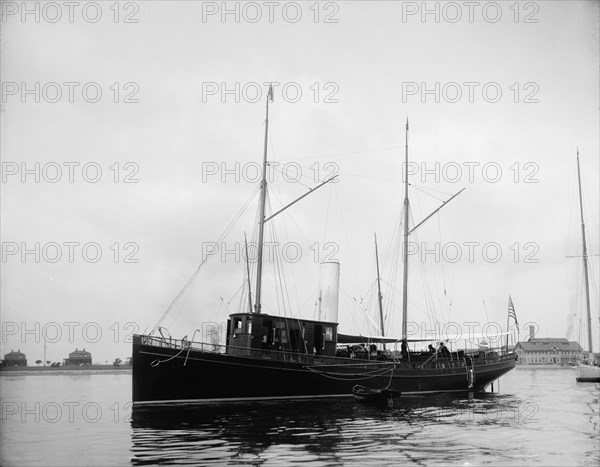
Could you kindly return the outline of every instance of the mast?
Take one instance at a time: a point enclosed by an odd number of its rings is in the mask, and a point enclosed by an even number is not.
[[[266,178],[267,166],[268,122],[269,124],[269,102],[273,102],[273,90],[272,85],[270,85],[266,103],[266,109],[265,130],[264,143],[263,166],[261,185],[259,224],[258,251],[257,274],[257,278],[254,310],[256,314],[261,312],[261,295],[262,277],[263,255],[263,250],[265,215],[266,194],[267,186]]]
[[[403,275],[403,296],[402,319],[402,339],[407,339],[407,297],[408,289],[407,291],[408,279],[408,246],[409,228],[408,224],[409,216],[408,178],[408,134],[409,126],[408,119],[407,117],[405,133],[405,185],[404,208],[404,213],[403,258],[404,262]]]
[[[581,221],[583,252],[583,261],[585,285],[587,320],[588,342],[588,346],[590,355],[589,358],[593,359],[591,320],[590,300],[589,293],[588,261],[584,219],[583,213],[582,196],[581,181],[580,170],[579,153],[577,148],[577,160],[578,182],[579,198]]]
[[[378,255],[377,242],[376,233],[375,236],[375,249],[376,263],[377,275],[378,297],[379,310],[380,316],[380,320],[381,336],[385,338],[384,324],[384,320],[383,307],[382,302],[383,296],[381,292],[380,279],[380,275]]]
[[[246,263],[248,292],[249,308],[251,314],[253,309],[252,304],[251,288],[250,273],[249,261],[248,250],[248,246],[247,242],[246,233],[244,233],[245,245],[246,259]]]

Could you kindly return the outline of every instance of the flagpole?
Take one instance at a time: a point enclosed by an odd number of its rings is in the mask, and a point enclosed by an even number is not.
[[[508,340],[509,338],[508,333],[509,329],[510,311],[510,307],[511,299],[509,294],[509,300],[507,316],[507,326],[506,345],[506,353],[508,353]]]

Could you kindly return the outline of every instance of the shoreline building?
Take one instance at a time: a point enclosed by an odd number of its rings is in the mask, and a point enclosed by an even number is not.
[[[21,367],[27,367],[27,362],[26,355],[19,350],[15,352],[12,348],[10,352],[4,355],[4,359],[2,361],[1,366],[6,368]]]
[[[80,366],[85,365],[92,365],[92,358],[91,353],[85,350],[85,347],[82,351],[77,349],[69,354],[69,357],[63,360],[63,366],[74,365]]]
[[[518,342],[515,348],[515,352],[518,356],[517,364],[537,365],[559,365],[563,366],[575,363],[581,360],[584,353],[582,348],[577,341],[570,341],[565,338],[535,338],[533,326],[531,326],[529,340],[522,342]]]

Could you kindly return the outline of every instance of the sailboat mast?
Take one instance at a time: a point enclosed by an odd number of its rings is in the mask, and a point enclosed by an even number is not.
[[[409,228],[408,224],[409,218],[409,208],[408,185],[408,133],[409,127],[408,118],[407,118],[405,134],[405,185],[404,208],[404,219],[403,252],[404,267],[403,270],[403,297],[402,320],[402,339],[407,339],[407,297],[408,289],[407,291],[408,281],[408,246]]]
[[[380,319],[381,336],[385,338],[384,321],[383,308],[382,301],[383,297],[381,292],[380,279],[379,261],[378,256],[377,239],[375,233],[375,251],[376,261],[377,277],[378,295],[378,299]]]
[[[586,244],[585,227],[583,211],[582,196],[581,181],[580,170],[579,153],[577,149],[577,160],[578,180],[579,198],[581,221],[583,252],[583,262],[584,270],[585,288],[586,302],[587,320],[588,342],[588,347],[590,355],[589,357],[591,360],[593,351],[592,346],[591,314],[590,306],[589,287],[588,265],[587,246]]]
[[[256,314],[261,312],[261,297],[262,277],[263,255],[264,229],[265,219],[267,180],[267,155],[268,135],[269,113],[269,102],[273,100],[273,90],[272,85],[270,85],[266,105],[265,133],[264,140],[264,146],[263,165],[261,185],[259,224],[258,251],[257,272],[257,276],[255,300],[254,310]]]
[[[248,245],[246,235],[244,232],[245,246],[246,260],[246,264],[248,292],[249,308],[251,314],[253,309],[252,305],[251,286],[250,271],[249,262],[248,249]]]

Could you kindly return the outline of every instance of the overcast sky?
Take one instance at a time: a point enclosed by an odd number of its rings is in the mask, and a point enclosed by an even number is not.
[[[72,7],[61,3],[3,1],[1,33],[2,269],[2,354],[20,348],[31,363],[43,357],[43,339],[47,337],[47,360],[61,361],[72,349],[85,347],[99,363],[131,355],[127,336],[153,327],[247,200],[251,201],[217,252],[200,271],[191,290],[163,323],[174,337],[190,336],[206,322],[224,322],[229,311],[245,310],[243,242],[256,237],[257,171],[263,152],[266,83],[276,82],[270,113],[269,159],[274,183],[268,188],[272,213],[335,173],[339,182],[326,185],[269,222],[267,240],[285,248],[286,309],[275,299],[273,264],[265,265],[263,312],[314,318],[320,260],[340,260],[340,332],[376,333],[365,314],[376,320],[374,234],[378,235],[388,334],[400,334],[401,267],[393,280],[394,245],[402,209],[405,123],[409,117],[411,224],[415,224],[462,187],[467,189],[415,232],[409,271],[409,319],[416,323],[477,322],[476,332],[489,320],[505,326],[509,293],[521,326],[533,322],[540,336],[579,338],[583,300],[581,257],[581,241],[577,192],[576,147],[580,152],[590,255],[599,254],[599,13],[596,1],[480,2],[428,2],[425,16],[422,2],[160,2],[82,2]],[[592,312],[598,338],[598,256],[591,256]],[[422,256],[424,248],[441,253]]]

